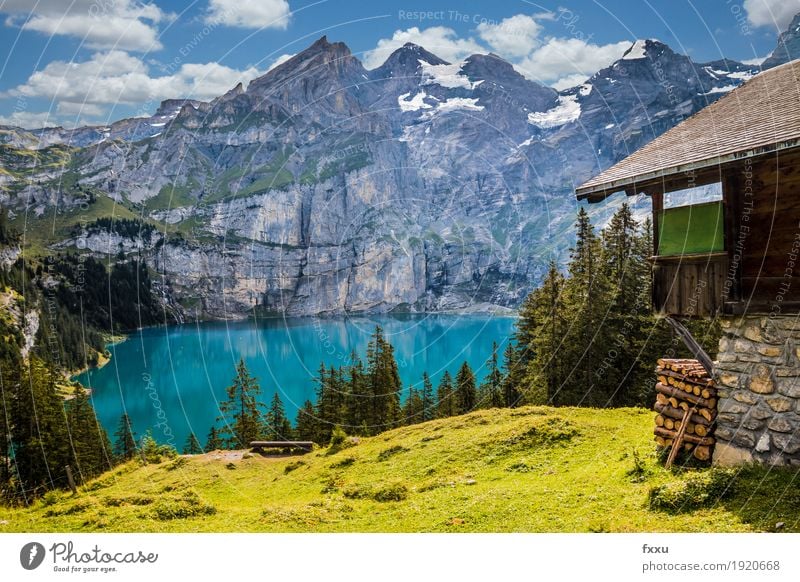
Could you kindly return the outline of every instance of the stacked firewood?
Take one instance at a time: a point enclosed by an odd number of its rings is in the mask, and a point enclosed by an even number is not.
[[[658,414],[655,418],[655,441],[659,447],[671,449],[667,464],[671,465],[679,451],[683,450],[700,460],[705,461],[710,460],[714,443],[713,435],[717,411],[717,393],[713,380],[697,360],[689,359],[658,359],[656,373],[657,377],[655,410]]]

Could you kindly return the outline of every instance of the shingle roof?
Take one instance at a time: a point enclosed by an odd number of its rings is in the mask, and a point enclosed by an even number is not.
[[[634,184],[662,178],[689,170],[712,166],[750,155],[784,149],[800,145],[800,59],[759,74],[710,105],[663,134],[618,163],[576,189],[577,198],[600,199]]]

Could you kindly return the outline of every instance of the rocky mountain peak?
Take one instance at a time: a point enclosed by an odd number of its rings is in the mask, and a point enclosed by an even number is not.
[[[384,79],[392,77],[409,77],[417,74],[421,66],[421,61],[433,65],[449,64],[447,62],[420,46],[409,42],[394,51],[381,66],[373,70],[371,75],[373,78]]]
[[[762,65],[763,69],[771,68],[791,61],[800,58],[800,12],[793,19],[787,30],[782,33],[778,39],[777,46],[770,56],[766,59]]]

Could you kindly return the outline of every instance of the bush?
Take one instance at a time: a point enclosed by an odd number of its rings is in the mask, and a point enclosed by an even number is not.
[[[708,470],[690,474],[685,480],[673,482],[651,488],[648,495],[648,502],[650,509],[677,513],[711,506],[720,500],[731,496],[734,492],[734,482],[735,472],[728,469],[713,468]]]
[[[166,521],[176,519],[182,519],[206,515],[211,515],[217,512],[215,507],[202,501],[194,492],[190,492],[181,497],[165,498],[153,506],[152,511],[142,517],[150,517],[162,521]]]
[[[159,445],[153,438],[149,431],[142,439],[140,449],[141,460],[143,464],[158,464],[167,459],[173,459],[179,455],[173,446],[167,445]]]
[[[330,440],[330,447],[341,447],[345,442],[347,438],[347,435],[341,427],[337,426],[333,429]]]
[[[404,483],[398,482],[393,482],[382,485],[372,494],[372,498],[376,501],[381,502],[395,502],[405,500],[408,496],[408,488]]]

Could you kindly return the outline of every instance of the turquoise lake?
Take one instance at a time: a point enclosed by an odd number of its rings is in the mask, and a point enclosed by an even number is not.
[[[234,366],[242,357],[261,388],[263,401],[268,402],[278,390],[291,420],[306,399],[314,400],[314,379],[321,361],[328,366],[346,365],[353,349],[363,358],[376,324],[382,325],[386,337],[394,347],[404,388],[420,386],[423,372],[427,370],[435,386],[446,369],[453,375],[464,361],[469,362],[480,381],[484,376],[493,341],[497,342],[501,355],[513,331],[514,317],[487,315],[426,315],[422,316],[369,316],[345,318],[307,318],[205,323],[145,329],[130,335],[126,341],[109,347],[113,359],[104,367],[81,374],[75,378],[92,389],[94,405],[100,421],[112,437],[123,411],[128,413],[139,437],[150,428],[156,441],[182,447],[191,430],[202,442],[219,414],[218,406],[234,376]]]

